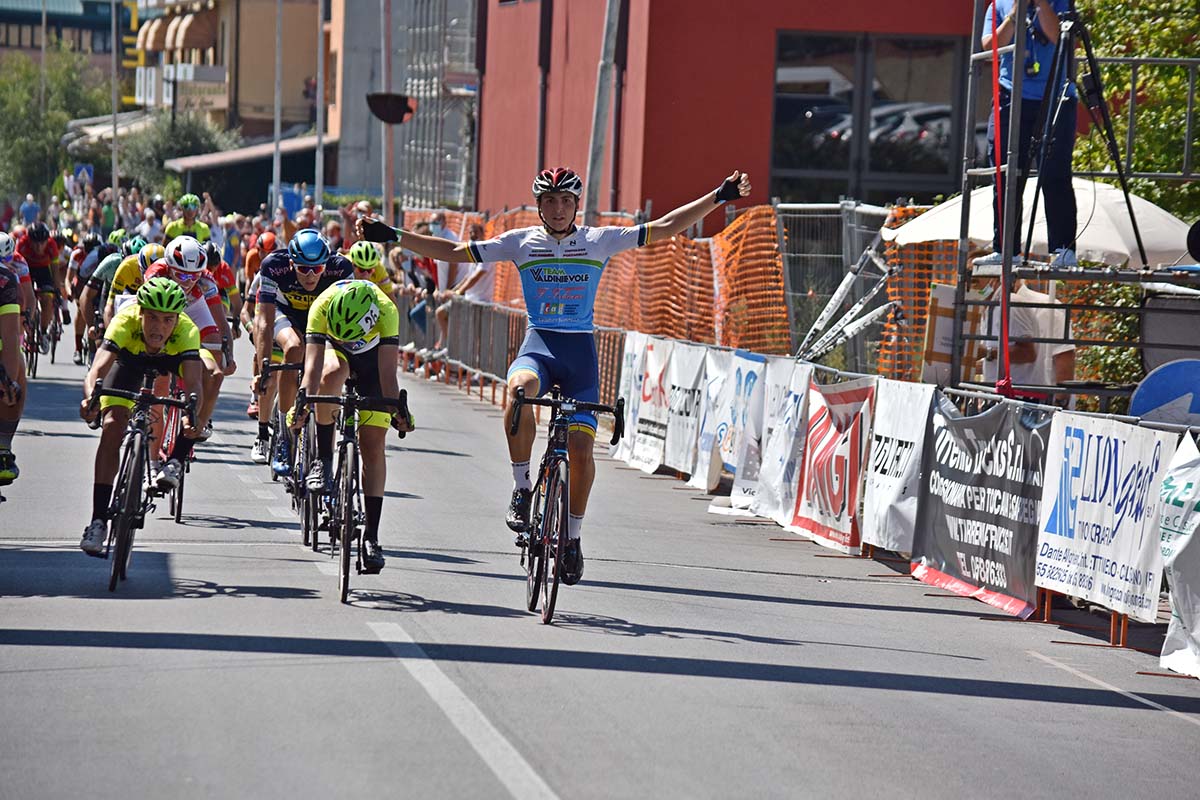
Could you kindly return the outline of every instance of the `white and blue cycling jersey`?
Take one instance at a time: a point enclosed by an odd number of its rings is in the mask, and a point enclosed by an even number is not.
[[[547,331],[578,333],[593,332],[593,310],[601,275],[610,258],[621,251],[649,244],[652,226],[644,224],[630,227],[577,227],[572,234],[558,241],[541,226],[511,230],[491,239],[468,243],[470,258],[475,263],[512,261],[519,271],[530,328]]]

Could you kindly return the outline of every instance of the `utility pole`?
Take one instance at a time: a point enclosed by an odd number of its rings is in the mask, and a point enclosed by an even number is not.
[[[281,175],[281,152],[280,148],[281,134],[282,92],[282,25],[283,7],[282,0],[276,0],[274,98],[274,127],[273,132],[274,144],[272,168],[273,191],[272,204],[272,211],[282,208]]]
[[[46,88],[46,77],[47,73],[46,60],[47,15],[47,0],[42,0],[41,29],[41,49],[40,72],[40,96],[39,107],[43,117],[46,110],[46,102],[45,98]]]
[[[110,42],[111,58],[111,78],[110,83],[112,110],[111,183],[112,201],[114,212],[118,207],[118,193],[119,185],[118,158],[117,117],[119,109],[118,74],[118,15],[120,7],[119,0],[111,0],[111,38]]]
[[[607,0],[605,26],[603,35],[601,59],[598,66],[597,79],[588,165],[585,210],[585,222],[591,226],[598,218],[604,144],[608,118],[610,95],[612,88],[612,72],[614,64],[621,0]]]
[[[324,16],[325,0],[317,0],[317,54],[316,103],[316,140],[315,163],[315,185],[314,196],[316,204],[323,206],[324,182],[324,156],[325,98],[325,69],[326,53],[324,29]]]
[[[385,122],[382,126],[383,143],[382,176],[383,217],[385,222],[390,225],[394,224],[393,213],[394,140],[392,126]],[[388,95],[391,91],[392,52],[392,7],[391,0],[381,0],[382,11],[381,54],[381,92]]]

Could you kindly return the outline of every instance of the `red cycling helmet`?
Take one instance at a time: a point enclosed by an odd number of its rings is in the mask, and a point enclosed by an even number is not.
[[[532,192],[536,200],[544,194],[552,192],[569,192],[578,199],[582,196],[583,186],[582,181],[573,170],[563,167],[552,169],[546,169],[540,172],[535,178],[532,185]]]

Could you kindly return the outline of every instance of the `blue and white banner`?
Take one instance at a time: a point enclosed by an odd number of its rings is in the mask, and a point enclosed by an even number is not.
[[[618,396],[625,398],[625,436],[610,455],[614,458],[628,462],[632,454],[641,393],[641,383],[643,376],[643,361],[647,335],[639,332],[630,331],[625,334],[620,382]]]
[[[695,468],[687,485],[709,492],[718,487],[721,471],[721,461],[718,436],[728,416],[728,409],[722,414],[721,405],[733,357],[730,351],[710,349],[705,354],[704,388],[701,400],[702,406]]]
[[[1195,540],[1200,521],[1200,453],[1190,432],[1184,436],[1169,466],[1161,491],[1161,550],[1164,571],[1170,590],[1171,617],[1160,658],[1160,667],[1200,678],[1200,544]]]
[[[703,404],[706,347],[675,341],[667,373],[668,411],[668,423],[664,457],[664,464],[668,467],[691,475],[695,470],[697,449]]]
[[[746,436],[758,437],[762,416],[762,383],[766,360],[765,356],[738,349],[734,354],[718,406],[717,444],[724,468],[736,475],[741,466],[741,459],[744,453],[743,443]]]
[[[1040,507],[1035,585],[1094,602],[1141,621],[1155,622],[1162,574],[1159,491],[1175,448],[1176,435],[1101,418],[1061,412],[1053,418],[1047,449],[1045,479]]]
[[[759,471],[757,491],[750,509],[755,515],[771,519],[784,527],[791,524],[798,493],[807,432],[806,421],[807,399],[812,371],[811,365],[804,362],[790,363],[786,393],[781,396],[774,410],[770,432],[764,434],[762,463]]]
[[[754,408],[749,409],[740,447],[739,466],[731,492],[731,507],[750,510],[758,489],[763,455],[762,451],[775,425],[776,420],[782,409],[781,403],[787,394],[789,379],[797,362],[793,358],[768,356],[763,370]]]

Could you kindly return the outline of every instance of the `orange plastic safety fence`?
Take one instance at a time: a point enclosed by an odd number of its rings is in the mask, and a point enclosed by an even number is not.
[[[901,271],[890,279],[887,286],[888,299],[899,303],[903,313],[901,323],[890,317],[883,327],[877,357],[877,373],[896,380],[919,381],[921,377],[931,283],[957,284],[957,243],[951,240],[917,243],[903,246],[887,245],[885,259],[892,268],[900,267]],[[893,207],[884,227],[894,228],[924,212],[928,207],[899,207]]]
[[[748,209],[712,239],[713,266],[719,290],[713,305],[719,343],[767,354],[787,353],[790,348],[790,334],[786,306],[776,215],[772,206],[763,206]]]

